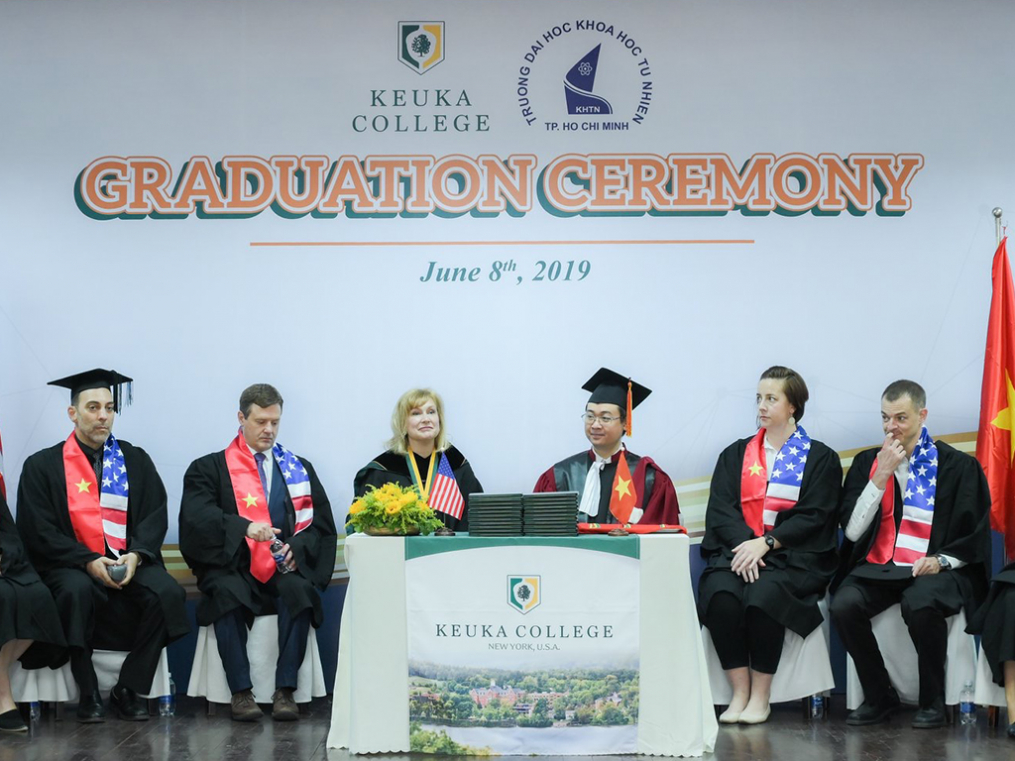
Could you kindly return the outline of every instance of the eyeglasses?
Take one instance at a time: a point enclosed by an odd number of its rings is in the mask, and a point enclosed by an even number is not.
[[[582,414],[582,420],[587,424],[591,425],[598,420],[603,425],[610,425],[615,422],[620,420],[620,416],[604,415],[595,415],[589,412],[587,412]]]

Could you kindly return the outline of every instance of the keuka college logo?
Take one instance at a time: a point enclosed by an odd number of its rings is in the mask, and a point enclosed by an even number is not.
[[[523,614],[528,613],[539,605],[541,601],[540,590],[540,576],[508,576],[508,604]]]
[[[444,60],[444,21],[426,21],[406,22],[398,23],[398,57],[401,62],[421,75],[440,63]]]
[[[593,89],[597,71],[601,45],[597,45],[571,68],[564,79],[564,85],[568,114],[574,115],[583,114],[612,114],[613,110],[606,99],[593,94]]]

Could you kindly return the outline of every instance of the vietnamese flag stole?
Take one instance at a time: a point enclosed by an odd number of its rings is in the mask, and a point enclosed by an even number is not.
[[[776,454],[770,479],[768,475],[764,441],[767,429],[761,428],[746,446],[742,466],[740,495],[742,512],[746,524],[758,538],[773,528],[780,513],[795,506],[799,498],[800,490],[812,442],[802,426],[798,426]]]
[[[620,450],[618,463],[610,498],[609,510],[621,524],[637,523],[643,514],[643,509],[636,507],[637,496],[630,470],[623,449]]]
[[[252,522],[272,523],[268,507],[255,460],[240,432],[225,451],[225,457],[239,515]],[[270,452],[283,477],[295,514],[294,535],[310,527],[314,519],[314,511],[309,473],[297,456],[276,442]],[[251,554],[250,572],[255,578],[264,583],[275,573],[277,567],[269,548],[270,542],[257,542],[246,536],[246,541]],[[265,467],[271,467],[270,462],[266,460]]]
[[[73,431],[64,443],[62,451],[69,516],[77,540],[96,553],[105,556],[107,546],[117,558],[127,547],[128,480],[122,450],[111,433],[103,446],[102,480],[98,481],[93,465],[78,445]]]
[[[1006,555],[1015,558],[1015,471],[1012,466],[1015,455],[1015,355],[1015,296],[1005,237],[998,246],[992,264],[992,297],[988,321],[981,396],[981,405],[976,454],[988,481],[992,500],[991,523],[993,529],[1004,533]]]
[[[224,452],[230,480],[232,484],[238,515],[252,522],[272,524],[267,502],[257,469],[257,465],[252,453],[245,443],[242,434],[237,436]],[[247,536],[245,540],[250,552],[250,572],[253,577],[263,583],[267,582],[276,571],[276,565],[269,548],[269,542],[258,542]]]

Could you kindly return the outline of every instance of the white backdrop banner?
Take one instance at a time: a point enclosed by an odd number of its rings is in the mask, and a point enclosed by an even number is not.
[[[927,386],[932,434],[975,430],[994,238],[992,207],[1015,204],[1010,130],[1015,102],[1002,78],[1015,62],[1009,38],[1015,14],[1011,3],[897,2],[503,1],[64,3],[11,1],[0,4],[0,100],[4,105],[0,207],[4,252],[0,281],[0,416],[11,492],[26,456],[67,436],[66,398],[44,382],[98,365],[135,377],[135,398],[115,432],[152,453],[175,507],[188,462],[230,442],[239,392],[251,382],[273,382],[287,399],[281,439],[316,465],[341,520],[356,470],[382,449],[394,400],[410,386],[431,385],[445,396],[447,429],[489,491],[526,491],[550,464],[583,448],[581,382],[603,365],[633,377],[655,391],[637,413],[631,450],[653,456],[678,482],[701,480],[728,441],[753,432],[755,379],[770,364],[792,365],[811,386],[805,426],[839,451],[880,440],[878,396],[889,380],[908,376]]]

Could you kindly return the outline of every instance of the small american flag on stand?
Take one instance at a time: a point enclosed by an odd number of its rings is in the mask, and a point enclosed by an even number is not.
[[[430,492],[429,505],[432,509],[446,514],[458,519],[462,517],[464,506],[464,500],[446,456],[442,453]]]

